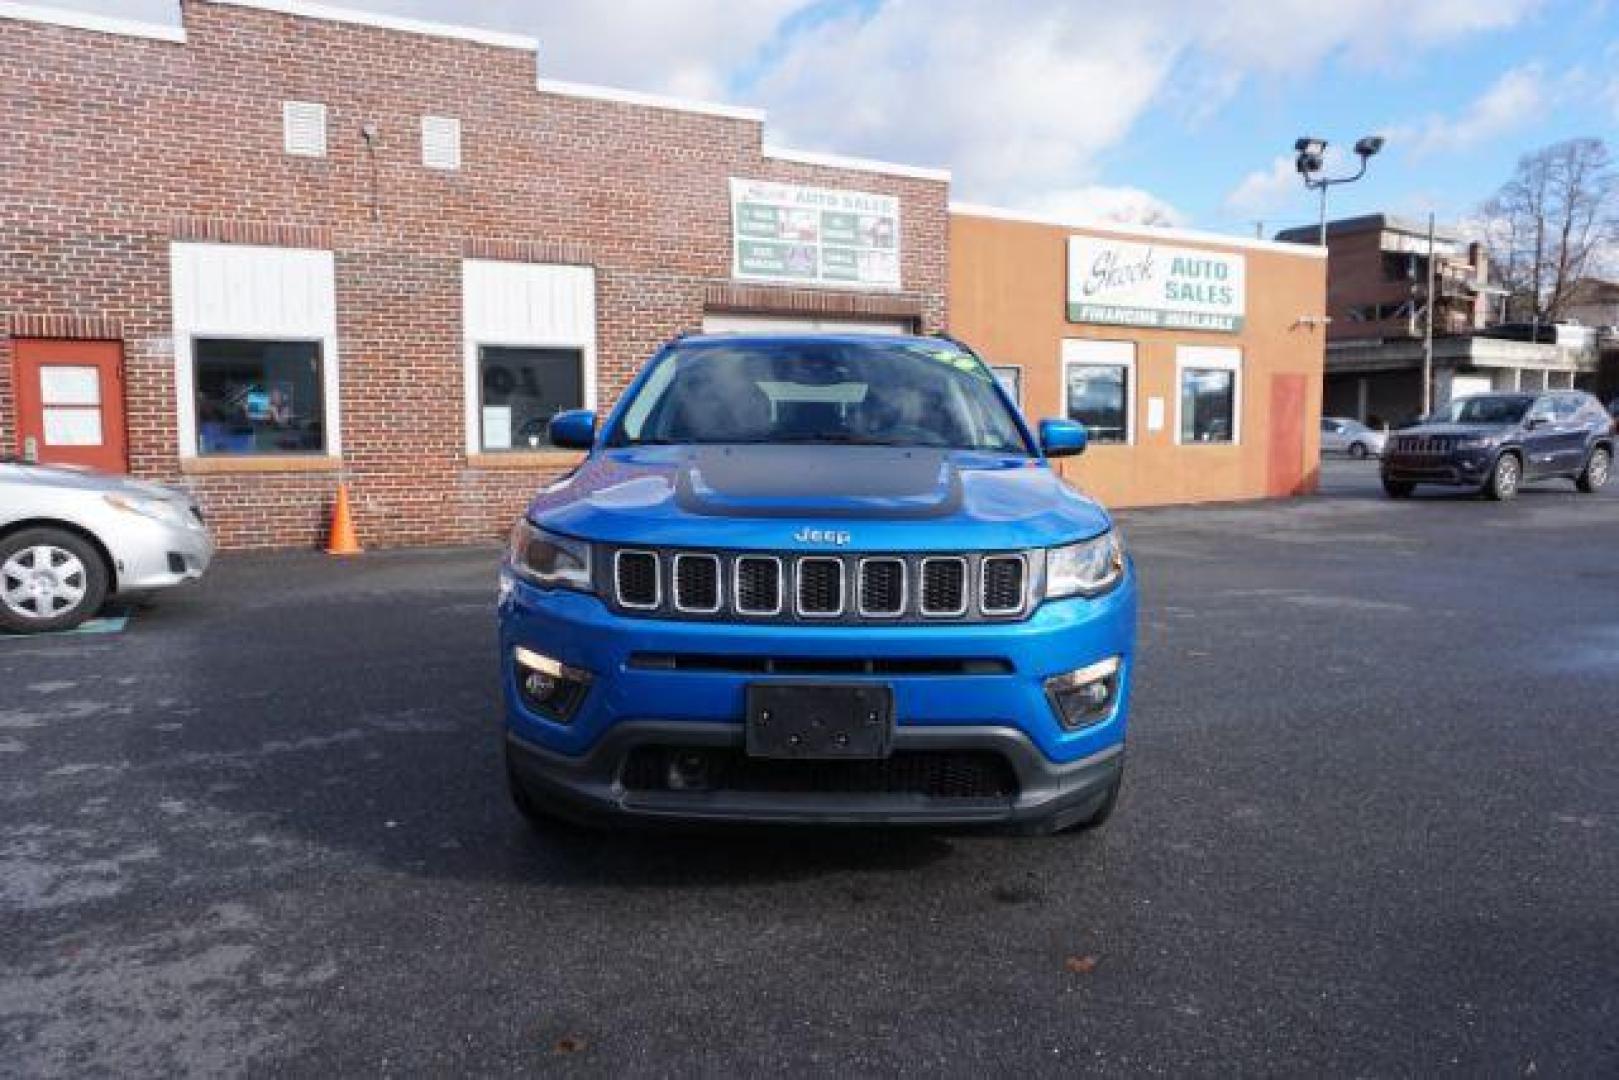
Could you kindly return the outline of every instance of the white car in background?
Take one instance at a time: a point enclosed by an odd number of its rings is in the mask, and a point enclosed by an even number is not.
[[[1358,460],[1371,456],[1382,456],[1387,434],[1350,418],[1323,417],[1321,423],[1321,453],[1342,453]]]
[[[19,633],[68,630],[92,618],[109,597],[172,587],[202,577],[212,559],[215,545],[196,506],[186,493],[155,484],[85,469],[38,465],[0,458],[0,631]]]

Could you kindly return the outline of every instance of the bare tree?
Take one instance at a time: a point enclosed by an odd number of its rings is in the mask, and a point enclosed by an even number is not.
[[[1602,139],[1578,138],[1554,144],[1520,158],[1512,178],[1481,208],[1487,240],[1500,283],[1507,289],[1509,317],[1549,322],[1558,319],[1576,282],[1602,258],[1601,252],[1619,236],[1619,179]]]

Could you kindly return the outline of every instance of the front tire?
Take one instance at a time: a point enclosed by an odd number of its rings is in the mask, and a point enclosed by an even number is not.
[[[1590,494],[1598,492],[1608,481],[1612,464],[1612,454],[1606,447],[1597,446],[1592,451],[1587,460],[1585,467],[1576,479],[1576,486],[1580,492]]]
[[[22,530],[0,540],[0,630],[15,633],[39,633],[71,630],[95,616],[105,600],[110,586],[110,573],[100,553],[79,535],[57,528],[39,527]]]
[[[1494,501],[1506,501],[1516,497],[1522,480],[1522,463],[1515,453],[1504,453],[1499,457],[1493,470],[1483,489],[1486,496]]]
[[[1356,442],[1351,444],[1348,450],[1349,456],[1355,460],[1362,460],[1367,457],[1368,451],[1366,445],[1360,442]]]
[[[1398,499],[1408,498],[1414,490],[1415,484],[1405,481],[1399,481],[1384,477],[1381,482],[1387,497]]]

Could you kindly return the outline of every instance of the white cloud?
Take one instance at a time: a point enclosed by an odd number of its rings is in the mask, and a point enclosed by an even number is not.
[[[1184,224],[1185,216],[1171,204],[1142,189],[1124,186],[1089,185],[1082,187],[1048,191],[1025,202],[1020,208],[1041,215],[1075,222],[1094,221],[1171,226]]]
[[[1466,149],[1522,127],[1543,116],[1555,93],[1538,64],[1528,64],[1508,70],[1454,116],[1433,115],[1418,124],[1391,128],[1390,138],[1418,155]]]
[[[959,197],[1028,205],[1102,187],[1102,158],[1125,141],[1146,111],[1161,106],[1194,125],[1210,122],[1248,80],[1304,78],[1330,56],[1373,67],[1421,63],[1429,47],[1516,23],[1540,0],[1431,0],[1417,5],[1407,0],[1244,0],[1198,4],[1167,0],[886,0],[873,5],[821,0],[374,0],[338,0],[394,13],[528,33],[539,37],[541,73],[562,78],[759,104],[770,109],[772,142],[954,168]],[[1526,108],[1527,75],[1444,130],[1479,139]],[[98,10],[149,17],[172,0],[57,0]],[[1243,197],[1263,195],[1263,178]]]
[[[1224,205],[1226,212],[1233,217],[1257,216],[1272,212],[1289,201],[1297,198],[1303,186],[1295,166],[1295,159],[1289,155],[1274,158],[1269,168],[1250,172],[1227,194]]]

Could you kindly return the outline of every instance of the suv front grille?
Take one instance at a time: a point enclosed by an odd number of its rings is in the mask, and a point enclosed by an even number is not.
[[[981,600],[983,611],[992,614],[1008,614],[1021,610],[1025,591],[1025,562],[1021,555],[985,557],[981,565]]]
[[[927,616],[950,617],[964,614],[966,607],[967,579],[967,563],[963,557],[935,557],[922,560],[921,612]]]
[[[906,604],[906,565],[904,559],[884,557],[862,559],[859,565],[859,614],[870,617],[891,617],[903,615]]]
[[[841,560],[829,557],[806,557],[798,561],[797,576],[797,609],[800,616],[826,618],[840,616],[844,607],[844,568]]]
[[[679,618],[838,622],[977,620],[1019,619],[1029,612],[1040,585],[1042,561],[1027,554],[874,555],[737,553],[705,551],[655,551],[601,548],[598,565],[611,568],[597,578],[600,591],[617,608],[627,613]]]
[[[735,570],[733,602],[737,611],[744,615],[771,616],[781,613],[784,569],[782,560],[772,556],[740,556],[735,561]]]
[[[659,558],[654,552],[624,550],[616,553],[614,561],[615,582],[618,601],[623,607],[641,610],[657,609],[661,598]]]

